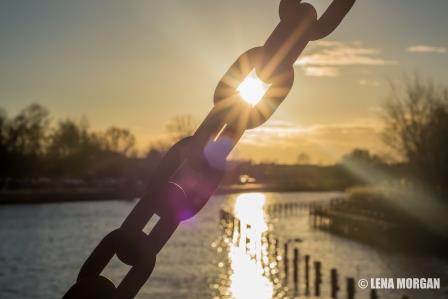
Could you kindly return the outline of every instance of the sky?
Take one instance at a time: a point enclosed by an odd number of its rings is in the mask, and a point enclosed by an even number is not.
[[[191,114],[200,122],[212,107],[214,89],[224,73],[240,54],[253,47],[262,45],[278,23],[278,0],[177,0],[165,1],[123,0],[35,1],[0,1],[0,106],[12,116],[29,104],[36,102],[48,107],[54,119],[88,117],[91,128],[101,130],[113,125],[128,128],[137,136],[141,151],[164,136],[167,122],[177,115]],[[273,117],[264,126],[247,132],[232,155],[236,158],[285,163],[294,163],[300,153],[306,153],[314,163],[333,163],[355,147],[365,148],[379,154],[389,154],[389,148],[381,142],[381,107],[387,97],[390,82],[399,82],[404,76],[418,73],[441,84],[448,83],[448,17],[448,0],[357,0],[353,8],[338,29],[326,39],[310,43],[295,65],[295,81],[292,91]],[[321,15],[331,0],[310,0]]]

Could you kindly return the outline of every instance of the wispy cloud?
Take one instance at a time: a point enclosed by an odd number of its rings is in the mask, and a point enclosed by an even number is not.
[[[324,67],[318,66],[311,66],[305,68],[305,74],[306,76],[319,77],[336,77],[340,75],[339,69],[335,67],[330,67],[322,66]]]
[[[247,143],[251,143],[258,144],[267,138],[286,139],[294,136],[298,136],[306,134],[312,130],[312,128],[300,126],[286,121],[278,121],[273,120],[260,127],[246,132],[242,141],[242,142]]]
[[[448,49],[443,47],[437,47],[426,45],[418,45],[414,46],[411,46],[407,48],[407,51],[413,53],[428,53],[443,54],[448,52]]]
[[[361,79],[360,81],[359,79],[359,84],[362,85],[366,86],[377,87],[381,85],[381,83],[379,81],[375,80],[365,79]]]
[[[311,53],[304,56],[297,61],[296,65],[303,67],[307,76],[318,76],[335,77],[340,74],[339,68],[350,66],[380,66],[397,64],[397,61],[383,59],[381,56],[381,50],[379,49],[364,47],[361,42],[350,42],[350,43],[335,41],[321,41],[315,43]]]
[[[374,118],[365,118],[344,123],[326,124],[317,124],[305,126],[290,122],[282,121],[275,121],[269,122],[261,127],[247,131],[237,148],[237,155],[241,158],[248,158],[260,161],[274,161],[286,163],[294,163],[298,154],[302,152],[307,153],[311,158],[313,163],[331,164],[339,160],[341,156],[358,147],[366,148],[376,153],[384,153],[385,147],[381,140],[381,134],[383,127],[381,120]]]

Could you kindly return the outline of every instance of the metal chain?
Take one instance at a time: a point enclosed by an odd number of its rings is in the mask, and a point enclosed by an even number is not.
[[[319,21],[313,7],[298,0],[283,0],[280,5],[280,22],[263,46],[251,49],[240,56],[220,81],[215,91],[213,108],[193,135],[178,142],[167,153],[155,171],[145,195],[136,205],[120,227],[107,235],[97,246],[82,266],[75,285],[64,295],[63,299],[96,298],[109,298],[133,299],[150,276],[154,268],[157,255],[172,235],[180,223],[196,215],[207,202],[217,187],[224,173],[226,158],[246,130],[259,126],[271,116],[290,91],[294,78],[293,65],[309,41],[321,38],[333,31],[353,5],[354,0],[335,0]],[[253,107],[242,100],[237,90],[238,85],[255,69],[257,76],[270,86],[260,102]],[[131,268],[117,287],[100,274],[114,255]],[[161,217],[148,235],[142,231],[154,214]]]

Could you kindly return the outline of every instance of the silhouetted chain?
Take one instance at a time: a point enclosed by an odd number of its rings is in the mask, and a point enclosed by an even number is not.
[[[75,285],[65,294],[64,299],[108,298],[133,299],[154,270],[157,255],[172,235],[180,223],[196,215],[207,202],[217,187],[224,173],[227,157],[246,129],[258,127],[270,117],[285,98],[291,89],[294,78],[293,65],[309,41],[321,38],[332,32],[352,6],[355,0],[335,0],[318,21],[314,7],[296,0],[283,0],[280,5],[280,15],[281,21],[263,46],[251,49],[239,57],[220,81],[215,91],[213,108],[193,135],[178,142],[166,154],[150,179],[150,184],[144,196],[136,205],[120,227],[107,235],[97,246],[82,266]],[[259,103],[253,106],[244,101],[237,90],[238,86],[253,70],[269,87]],[[101,274],[114,255],[131,268],[117,287]],[[143,230],[155,213],[160,218],[148,235]]]

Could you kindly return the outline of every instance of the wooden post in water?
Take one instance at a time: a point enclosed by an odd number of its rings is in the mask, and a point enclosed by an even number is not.
[[[239,219],[237,222],[237,227],[238,237],[236,241],[237,246],[240,242],[241,238],[241,222]]]
[[[251,225],[250,224],[246,224],[246,232],[245,245],[246,253],[249,253],[249,245],[251,241],[251,240],[248,233],[251,229]]]
[[[305,255],[305,295],[308,296],[309,296],[309,265],[310,257],[309,255]]]
[[[376,290],[374,289],[372,289],[370,295],[370,299],[378,299],[378,295]]]
[[[340,288],[339,289],[338,278],[338,274],[337,269],[333,268],[332,270],[331,268],[331,298],[337,299],[337,294]]]
[[[232,218],[230,222],[229,220],[231,235],[230,233],[230,238],[231,242],[233,242],[235,231],[235,222],[236,218]]]
[[[267,254],[269,255],[271,252],[272,247],[271,246],[271,237],[269,232],[265,232],[267,233],[262,233],[261,248],[263,248],[263,235],[265,240],[265,241],[267,245]]]
[[[321,267],[321,263],[320,261],[316,261],[314,262],[315,274],[315,296],[320,296],[320,287],[322,280]]]
[[[278,252],[279,241],[276,237],[275,241],[275,245],[274,250],[275,258],[276,262],[278,259],[278,255],[279,257]]]
[[[355,291],[355,282],[354,278],[347,278],[347,299],[354,299]]]
[[[289,267],[288,266],[288,242],[285,242],[284,247],[284,265],[285,281],[286,286],[288,282]]]
[[[294,269],[293,275],[294,281],[294,292],[296,296],[299,294],[299,252],[298,248],[295,248],[294,251],[293,265]]]

